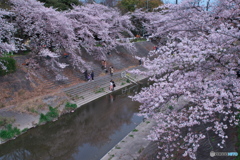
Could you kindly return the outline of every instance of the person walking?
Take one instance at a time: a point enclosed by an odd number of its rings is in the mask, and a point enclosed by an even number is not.
[[[89,72],[87,79],[87,81],[90,81],[91,77],[90,73]]]
[[[88,71],[86,69],[84,73],[85,81],[88,81]]]
[[[113,92],[114,90],[114,89],[116,86],[114,81],[112,79],[113,87]]]
[[[94,71],[92,69],[91,74],[91,78],[93,82],[94,79]]]
[[[105,60],[102,60],[101,63],[102,66],[102,70],[104,70],[105,62]]]
[[[113,91],[113,84],[112,80],[110,80],[110,84],[109,89],[111,91]]]
[[[143,60],[139,59],[139,65],[142,65],[142,61]]]
[[[108,69],[110,70],[110,75],[113,76],[113,74],[114,70],[112,66]]]
[[[114,91],[114,87],[116,87],[115,83],[111,78],[110,83],[110,87],[111,89],[109,90]]]
[[[105,59],[104,62],[104,69],[107,69],[107,63]]]

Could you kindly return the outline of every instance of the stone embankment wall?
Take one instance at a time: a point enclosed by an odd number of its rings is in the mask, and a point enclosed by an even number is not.
[[[39,69],[35,69],[27,67],[22,65],[29,56],[28,54],[24,56],[18,56],[14,57],[17,62],[17,72],[4,76],[0,77],[0,108],[4,108],[8,106],[15,106],[27,100],[32,99],[36,97],[56,92],[60,89],[74,85],[79,83],[84,82],[84,76],[80,71],[75,69],[69,62],[68,58],[60,57],[60,61],[70,64],[62,71],[62,75],[63,75],[69,78],[67,80],[57,81],[55,79],[56,74],[52,71],[39,60],[40,67]],[[153,48],[154,44],[150,42],[136,42],[134,45],[136,46],[136,50],[132,53],[126,49],[120,46],[116,48],[116,50],[112,51],[110,55],[107,55],[107,62],[108,66],[114,66],[115,71],[119,71],[139,65],[138,64],[138,60],[135,59],[134,56],[145,57],[149,51]],[[83,57],[86,61],[90,63],[95,73],[95,76],[104,76],[105,74],[101,68],[101,61],[92,60],[83,50]]]

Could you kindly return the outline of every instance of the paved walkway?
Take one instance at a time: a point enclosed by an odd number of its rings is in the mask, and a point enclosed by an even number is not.
[[[78,107],[89,102],[105,95],[111,93],[111,92],[109,89],[110,80],[113,79],[116,85],[115,90],[117,90],[129,85],[133,83],[129,82],[129,84],[126,80],[126,78],[121,77],[121,73],[123,72],[116,72],[118,73],[114,73],[114,74],[112,77],[108,74],[104,76],[95,78],[94,81],[90,81],[83,83],[67,88],[63,89],[63,90],[66,94],[68,96],[74,99],[78,99],[74,102],[78,105]],[[145,76],[139,75],[131,75],[131,77],[133,77],[136,82],[142,80],[146,78]],[[144,69],[140,66],[135,68],[133,69]]]
[[[92,101],[107,94],[111,93],[108,88],[109,88],[109,84],[111,79],[115,80],[116,85],[115,90],[117,90],[125,87],[131,84],[126,82],[126,79],[121,77],[121,72],[116,72],[112,77],[108,74],[104,76],[100,77],[96,77],[94,81],[91,81],[77,84],[77,85],[67,88],[66,88],[59,92],[63,92],[67,94],[66,100],[68,99],[72,99],[71,101],[72,103],[76,103],[79,108],[82,105]],[[5,108],[0,109],[0,116],[14,118],[15,122],[14,121],[13,126],[15,126],[22,130],[26,128],[30,128],[34,127],[38,124],[40,115],[40,113],[37,115],[32,115],[15,111],[14,110],[15,105],[11,107]],[[133,78],[134,76],[135,81],[138,81],[147,78],[141,75],[132,75]],[[61,112],[64,110],[65,104],[63,104],[57,109]],[[46,113],[48,111],[44,110],[40,112],[42,113]],[[137,66],[138,69],[142,68],[141,66]],[[52,101],[56,101],[56,97],[54,100],[54,97]],[[53,102],[48,102],[51,103]]]
[[[156,124],[153,120],[145,120],[145,121],[141,123],[131,132],[126,136],[106,154],[100,159],[103,160],[135,160],[139,158],[144,149],[148,148],[147,147],[150,143],[150,141],[146,139],[147,137],[150,133],[151,128]]]

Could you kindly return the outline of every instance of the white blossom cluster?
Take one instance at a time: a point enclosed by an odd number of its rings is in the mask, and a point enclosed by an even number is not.
[[[187,0],[178,5],[174,5],[170,4],[160,7],[158,11],[145,13],[138,11],[133,15],[147,19],[145,26],[152,35],[160,41],[158,49],[150,52],[149,57],[143,60],[144,66],[149,70],[145,73],[135,70],[134,73],[139,74],[143,74],[151,76],[150,80],[155,82],[152,86],[145,88],[137,95],[131,98],[143,104],[140,107],[142,115],[154,118],[158,124],[153,130],[149,136],[150,140],[159,142],[159,159],[168,159],[173,156],[174,151],[185,149],[183,156],[188,156],[192,159],[196,159],[196,153],[201,144],[201,139],[209,139],[208,132],[215,133],[221,140],[217,147],[223,148],[227,138],[226,131],[229,128],[238,125],[239,121],[235,116],[239,114],[240,90],[240,78],[237,79],[236,70],[240,70],[239,62],[240,58],[239,52],[240,50],[239,40],[240,36],[239,25],[240,1],[222,0],[211,6],[211,11],[207,11],[205,6],[199,5],[193,1]],[[178,99],[182,96],[189,101],[189,105],[180,107]],[[160,39],[167,39],[163,44]],[[173,109],[170,109],[168,104],[171,104]],[[198,131],[198,127],[203,129]]]

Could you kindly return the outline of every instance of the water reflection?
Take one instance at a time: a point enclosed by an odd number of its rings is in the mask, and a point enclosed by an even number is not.
[[[84,160],[99,159],[137,125],[142,121],[142,118],[135,115],[138,110],[139,103],[133,102],[125,95],[121,94],[122,91],[118,91],[103,97],[81,107],[73,113],[62,116],[59,120],[30,130],[16,139],[0,145],[0,160],[64,160],[75,159],[79,160],[83,159]]]

